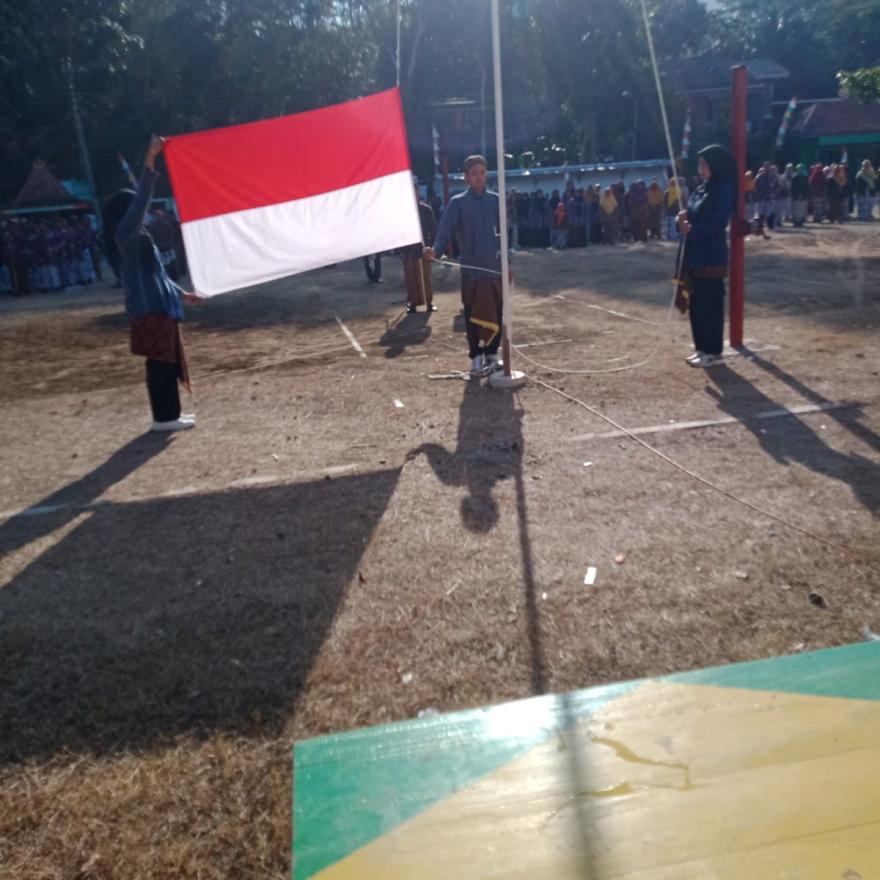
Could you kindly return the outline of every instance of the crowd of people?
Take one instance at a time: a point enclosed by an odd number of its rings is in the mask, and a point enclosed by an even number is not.
[[[513,250],[536,248],[566,249],[598,244],[610,245],[659,239],[678,240],[676,216],[688,197],[688,188],[682,177],[671,177],[662,184],[658,180],[611,184],[603,188],[599,184],[578,188],[570,181],[563,191],[521,193],[512,188],[507,195],[509,238]],[[846,164],[813,165],[808,172],[803,165],[788,164],[782,173],[770,162],[764,163],[757,173],[745,172],[746,219],[774,229],[786,222],[800,228],[810,218],[816,223],[842,223],[850,219],[872,221],[880,196],[880,177],[869,160],[864,160],[856,174],[851,175]]]
[[[766,161],[756,174],[747,170],[745,177],[746,216],[748,220],[759,220],[771,229],[787,222],[801,228],[810,217],[814,223],[842,223],[853,218],[853,213],[861,221],[872,221],[880,187],[880,180],[871,162],[867,159],[862,162],[858,172],[853,176],[845,163],[836,163],[826,166],[816,163],[808,171],[803,164],[788,164],[781,173],[776,165]]]
[[[681,178],[670,178],[663,187],[656,178],[647,184],[642,179],[631,183],[628,188],[622,183],[612,184],[604,189],[599,184],[578,188],[570,181],[563,191],[554,190],[549,196],[541,189],[529,194],[510,189],[506,198],[511,249],[547,248],[560,249],[584,247],[593,244],[612,245],[616,243],[639,242],[664,238],[675,240],[679,237],[675,219],[680,207],[687,199],[687,189]]]
[[[96,280],[102,280],[102,251],[107,257],[117,279],[117,287],[121,282],[121,266],[115,258],[116,251],[106,240],[100,243],[90,216],[48,214],[41,216],[14,216],[0,220],[0,292],[21,295],[61,291],[67,288],[90,285]],[[179,222],[173,215],[157,207],[147,214],[146,222],[163,264],[172,280],[186,276],[188,270]]]
[[[81,215],[67,216],[50,215],[42,218],[31,216],[16,216],[0,220],[0,290],[18,295],[56,291],[73,286],[90,284],[101,277],[96,235],[89,218]]]

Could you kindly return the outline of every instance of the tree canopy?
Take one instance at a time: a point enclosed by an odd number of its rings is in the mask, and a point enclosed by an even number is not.
[[[81,177],[66,70],[71,69],[101,195],[122,183],[117,152],[138,163],[151,133],[179,133],[280,115],[338,102],[395,84],[396,8],[391,0],[27,0],[0,0],[0,109],[7,134],[0,144],[0,200],[12,197],[36,158],[45,159],[58,177]],[[639,153],[663,155],[663,140],[639,0],[502,0],[507,151],[541,165],[628,155],[637,108]],[[667,71],[680,57],[712,55],[732,60],[768,57],[791,69],[791,90],[802,98],[835,95],[839,68],[869,67],[880,62],[880,5],[874,0],[726,0],[711,11],[699,0],[647,0],[660,66]],[[493,128],[489,0],[402,0],[401,83],[415,166],[422,175],[431,173],[431,123],[436,121],[450,137],[450,147],[464,151],[481,146],[484,127],[491,147]],[[674,139],[681,135],[681,110],[670,100]],[[674,85],[664,78],[668,100]]]
[[[863,102],[880,101],[880,67],[864,68],[852,71],[841,71],[838,75],[838,79],[845,94]]]

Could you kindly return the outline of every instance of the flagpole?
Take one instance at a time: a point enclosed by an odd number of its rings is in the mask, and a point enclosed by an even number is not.
[[[400,86],[400,64],[401,42],[401,11],[400,0],[397,0],[396,7],[396,84],[399,89]]]
[[[513,332],[512,309],[512,300],[510,288],[504,145],[503,98],[502,87],[499,0],[491,0],[495,125],[500,229],[499,234],[500,241],[503,302],[503,374],[495,373],[489,376],[490,384],[501,387],[513,387],[522,383],[526,376],[522,373],[513,373],[511,367],[512,336]]]

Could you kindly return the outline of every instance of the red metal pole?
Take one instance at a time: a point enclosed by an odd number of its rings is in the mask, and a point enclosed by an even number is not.
[[[747,156],[746,144],[747,108],[747,69],[743,64],[731,68],[731,148],[738,170],[737,202],[730,235],[730,343],[733,348],[743,347],[744,322],[745,238],[745,198],[744,185]]]

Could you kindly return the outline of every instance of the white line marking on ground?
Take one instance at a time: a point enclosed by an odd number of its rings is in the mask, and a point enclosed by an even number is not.
[[[367,355],[353,334],[338,316],[334,315],[336,321],[358,354],[363,358],[367,358]]]
[[[682,422],[668,424],[648,426],[632,429],[629,433],[637,435],[664,433],[741,423],[744,420],[734,417],[723,417],[718,419]],[[762,420],[801,415],[854,407],[860,405],[853,403],[828,403],[819,405],[801,405],[756,413],[751,419]],[[601,433],[594,433],[568,438],[569,442],[583,441],[598,439],[609,439],[627,436],[627,432],[617,431]]]

